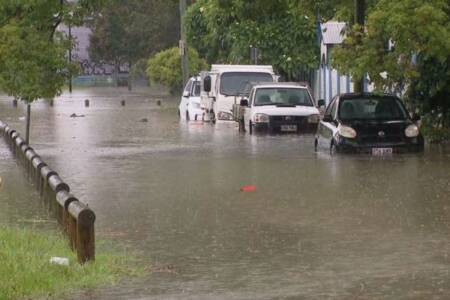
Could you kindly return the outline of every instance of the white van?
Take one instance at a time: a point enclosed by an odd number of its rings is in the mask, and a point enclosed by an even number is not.
[[[234,121],[233,112],[233,104],[239,104],[243,89],[251,82],[273,82],[277,81],[277,77],[274,73],[272,66],[252,65],[212,65],[210,72],[201,72],[202,82],[201,106],[205,111],[205,120],[214,122],[219,121]]]
[[[203,111],[200,106],[200,101],[201,101],[200,97],[201,85],[200,80],[201,80],[199,76],[195,76],[190,78],[186,85],[182,95],[178,110],[178,112],[180,119],[188,121],[193,120],[197,121],[203,119]]]

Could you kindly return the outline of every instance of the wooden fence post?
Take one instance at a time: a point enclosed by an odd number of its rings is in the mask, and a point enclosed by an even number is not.
[[[89,261],[95,261],[95,234],[94,225],[96,217],[93,211],[88,207],[84,204],[78,201],[70,202],[68,209],[70,216],[76,220],[76,248],[78,260],[81,265]]]

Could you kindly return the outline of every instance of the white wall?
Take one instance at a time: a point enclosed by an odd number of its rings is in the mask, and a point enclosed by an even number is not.
[[[314,85],[315,87],[314,91],[316,99],[324,99],[328,105],[332,98],[338,94],[353,92],[353,83],[350,77],[338,73],[337,69],[330,69],[329,66],[323,66],[317,70],[316,73]],[[367,88],[368,93],[374,91],[374,86],[368,83]]]

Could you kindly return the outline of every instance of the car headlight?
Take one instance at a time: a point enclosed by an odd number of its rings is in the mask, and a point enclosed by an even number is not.
[[[419,129],[417,125],[413,124],[411,124],[405,129],[405,133],[406,137],[411,138],[417,137],[419,134]]]
[[[260,113],[256,113],[253,118],[253,121],[256,123],[269,123],[269,116],[265,114]]]
[[[339,135],[346,138],[356,138],[357,134],[355,130],[349,126],[339,125],[338,130]]]
[[[316,114],[308,116],[308,123],[319,123],[320,119],[320,115]]]
[[[233,121],[233,115],[231,113],[220,111],[218,114],[218,119],[221,120]]]

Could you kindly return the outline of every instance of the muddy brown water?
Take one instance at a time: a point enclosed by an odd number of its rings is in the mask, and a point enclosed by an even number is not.
[[[96,227],[98,238],[112,240],[136,253],[142,264],[148,265],[149,272],[144,278],[125,280],[113,287],[83,291],[72,297],[91,299],[450,299],[450,147],[427,145],[425,153],[417,155],[398,155],[388,158],[373,158],[369,156],[330,156],[325,153],[313,153],[313,136],[251,136],[239,134],[234,126],[212,126],[208,124],[179,122],[176,114],[177,100],[160,90],[140,90],[129,93],[121,89],[80,89],[71,95],[65,94],[51,107],[44,101],[33,104],[31,144],[71,187],[75,195],[95,210],[97,217]],[[0,176],[4,179],[0,191],[0,224],[26,225],[36,220],[50,221],[34,190],[0,139]],[[24,133],[24,107],[13,108],[10,98],[2,96],[0,102],[0,118]],[[244,185],[256,185],[255,193],[243,193],[238,190]],[[84,99],[92,100],[89,108],[84,107]],[[125,108],[120,105],[121,99],[127,100]],[[70,118],[73,113],[85,117]],[[155,103],[162,99],[161,108]]]

